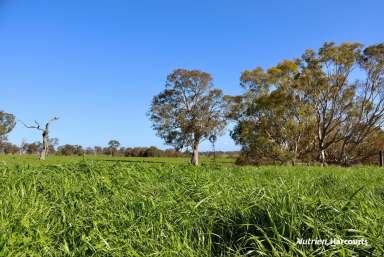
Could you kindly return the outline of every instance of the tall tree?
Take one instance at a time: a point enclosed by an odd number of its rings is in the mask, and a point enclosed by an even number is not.
[[[356,92],[353,101],[353,107],[347,114],[347,118],[342,130],[343,136],[339,158],[340,161],[347,165],[349,161],[359,157],[353,155],[354,149],[363,144],[366,139],[373,134],[377,133],[377,130],[381,128],[384,123],[384,43],[367,47],[360,53],[359,53],[357,61],[364,77],[356,82]]]
[[[120,142],[117,140],[110,140],[108,143],[108,144],[110,151],[111,155],[114,156],[116,151],[118,150],[116,149],[120,146]]]
[[[297,158],[308,152],[311,145],[308,141],[307,135],[312,123],[310,116],[311,109],[295,91],[294,82],[298,72],[298,65],[297,61],[284,61],[276,66],[264,71],[260,67],[253,70],[243,72],[241,78],[241,85],[246,90],[241,100],[234,98],[236,107],[231,110],[236,114],[231,116],[237,120],[237,124],[231,134],[235,142],[242,145],[243,156],[245,161],[255,163],[276,162],[285,162],[290,160],[294,163]]]
[[[356,43],[344,43],[340,45],[336,45],[333,43],[326,43],[316,52],[308,49],[302,58],[301,69],[298,81],[298,89],[305,99],[314,109],[316,120],[317,134],[316,136],[317,140],[318,158],[323,166],[326,162],[326,153],[327,149],[343,140],[344,136],[341,132],[343,124],[347,121],[348,117],[347,113],[351,111],[354,103],[353,101],[355,93],[355,85],[350,82],[352,72],[356,66],[356,62],[358,54],[361,49],[361,45]]]
[[[49,127],[52,123],[53,122],[59,119],[58,117],[52,117],[44,126],[40,125],[37,121],[35,121],[35,125],[26,125],[24,122],[25,127],[40,130],[38,131],[42,131],[42,148],[40,154],[40,160],[45,160],[48,155],[50,143],[49,136]]]
[[[7,134],[12,131],[16,124],[15,117],[13,114],[8,113],[1,111],[0,112],[0,143],[6,140],[7,138]]]
[[[334,162],[347,164],[358,159],[362,160],[362,153],[375,151],[367,143],[382,136],[382,126],[384,122],[384,44],[378,44],[363,48],[361,44],[355,43],[345,43],[338,45],[331,43],[325,43],[318,51],[307,50],[301,58],[293,61],[284,61],[277,66],[264,71],[260,68],[250,71],[245,71],[241,77],[241,84],[247,91],[240,97],[232,97],[230,108],[232,112],[231,117],[237,119],[237,125],[231,133],[236,142],[242,145],[243,153],[253,155],[258,160],[263,158],[281,161],[291,158],[313,158],[315,154],[323,166],[328,162]]]
[[[226,107],[222,91],[212,87],[212,78],[210,74],[197,70],[193,70],[177,69],[167,77],[165,90],[153,98],[149,114],[150,118],[153,123],[153,127],[159,136],[164,139],[165,143],[173,146],[178,150],[187,147],[191,147],[192,151],[191,164],[198,165],[199,161],[199,146],[202,141],[209,138],[212,135],[219,135],[224,129],[226,125],[226,116],[225,118]]]

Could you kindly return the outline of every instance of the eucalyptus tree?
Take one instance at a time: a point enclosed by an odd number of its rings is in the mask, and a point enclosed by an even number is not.
[[[241,78],[241,84],[245,90],[244,94],[239,97],[232,97],[230,108],[232,113],[231,117],[237,121],[235,128],[232,132],[232,136],[238,144],[242,145],[243,153],[252,155],[258,160],[263,159],[282,161],[289,159],[304,158],[317,159],[323,165],[329,162],[335,162],[346,164],[350,161],[361,159],[363,151],[367,152],[369,142],[373,142],[373,138],[381,137],[384,123],[384,44],[371,45],[365,48],[360,43],[343,43],[339,45],[332,43],[325,43],[318,51],[308,50],[298,59],[290,61],[285,61],[265,71],[261,68],[243,72]]]
[[[299,72],[298,61],[283,61],[277,65],[264,71],[261,67],[251,70],[244,71],[241,76],[241,86],[245,89],[245,93],[240,97],[232,98],[231,105],[232,117],[238,122],[231,134],[236,143],[242,145],[242,153],[245,161],[257,164],[269,162],[278,162],[283,163],[290,160],[294,163],[296,159],[309,152],[312,145],[308,134],[312,127],[313,122],[310,117],[311,109],[295,91],[295,79]]]
[[[307,50],[302,57],[301,70],[297,81],[298,89],[308,103],[313,107],[316,120],[316,125],[317,133],[316,133],[318,157],[322,165],[326,164],[326,150],[345,139],[342,132],[342,127],[348,119],[348,114],[354,107],[355,86],[351,81],[352,72],[356,68],[358,55],[361,50],[362,45],[357,43],[344,43],[340,45],[336,45],[333,43],[325,43],[317,52],[312,50]]]
[[[12,131],[16,124],[15,117],[13,114],[4,112],[5,111],[0,111],[0,143],[1,143],[7,139],[7,134]]]
[[[339,155],[339,160],[345,164],[352,160],[359,158],[355,150],[364,144],[368,137],[378,132],[384,124],[384,44],[378,44],[376,45],[368,46],[359,53],[357,60],[362,76],[359,80],[355,82],[356,92],[353,101],[354,102],[353,107],[348,113],[346,121],[342,131],[344,136],[341,145],[341,149]]]
[[[226,106],[222,90],[213,87],[212,82],[212,78],[210,74],[197,70],[178,69],[167,76],[167,78],[164,91],[154,97],[148,114],[153,124],[153,128],[166,144],[174,146],[178,150],[189,147],[192,149],[191,165],[198,165],[199,161],[199,146],[202,141],[208,139],[213,135],[220,135],[223,131],[226,125]]]
[[[108,143],[108,147],[112,156],[114,156],[116,152],[118,147],[120,146],[120,142],[117,140],[110,140]]]

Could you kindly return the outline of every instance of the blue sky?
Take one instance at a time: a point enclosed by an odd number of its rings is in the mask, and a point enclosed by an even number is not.
[[[54,115],[61,117],[52,127],[51,136],[59,138],[60,144],[80,144],[85,146],[106,145],[109,139],[118,139],[124,146],[147,146],[154,145],[164,149],[161,139],[157,138],[146,115],[152,97],[163,89],[166,75],[176,68],[199,69],[213,74],[215,86],[222,88],[226,94],[240,94],[239,78],[241,71],[259,66],[268,67],[282,60],[300,56],[306,48],[317,48],[326,41],[356,41],[367,45],[384,41],[384,0],[362,1],[319,1],[194,0],[131,1],[107,0],[80,1],[0,0],[0,109],[13,113],[24,122],[45,121]],[[17,144],[24,138],[30,141],[40,140],[39,132],[18,125],[9,136],[10,141]],[[217,148],[221,150],[238,150],[228,135],[219,139]],[[209,144],[204,144],[202,149],[210,149]]]

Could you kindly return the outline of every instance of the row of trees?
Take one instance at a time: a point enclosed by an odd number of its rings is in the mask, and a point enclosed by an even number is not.
[[[154,146],[148,147],[121,147],[117,140],[111,140],[106,147],[97,146],[91,147],[84,147],[80,145],[75,145],[67,144],[58,146],[58,138],[51,138],[49,141],[48,151],[50,154],[67,156],[76,155],[103,155],[114,156],[137,157],[183,157],[187,156],[187,153],[182,152],[171,149],[161,150]],[[43,145],[42,142],[36,142],[28,143],[24,141],[19,146],[5,141],[0,143],[0,154],[35,154],[40,156],[43,149]],[[223,152],[218,153],[221,155],[226,154]]]
[[[382,129],[384,110],[384,44],[363,48],[361,44],[346,43],[339,45],[327,43],[317,51],[307,50],[300,59],[284,61],[265,71],[260,68],[250,71],[245,71],[241,77],[241,84],[246,91],[241,100],[236,106],[237,110],[235,117],[238,123],[232,134],[235,141],[243,146],[243,157],[246,162],[258,163],[271,160],[281,162],[301,160],[318,160],[323,165],[329,162],[347,165],[352,162],[362,161],[373,153],[378,154],[374,143],[381,143],[377,147],[383,147],[383,133]]]
[[[257,164],[297,162],[319,162],[323,165],[330,163],[347,165],[358,162],[365,162],[384,147],[384,134],[382,127],[384,120],[384,43],[365,47],[357,43],[345,43],[338,45],[326,42],[318,51],[308,50],[299,58],[292,60],[285,60],[273,67],[266,69],[259,67],[253,70],[246,70],[241,74],[240,83],[244,91],[240,96],[225,96],[221,89],[214,88],[210,74],[197,70],[178,69],[168,75],[164,91],[154,97],[148,114],[154,129],[166,144],[173,146],[177,152],[185,150],[192,153],[191,163],[196,166],[199,162],[199,146],[203,140],[209,140],[214,145],[218,136],[222,135],[228,123],[235,123],[231,135],[235,142],[241,146],[241,155],[238,162]],[[58,148],[60,154],[76,154],[86,152],[107,152],[112,155],[137,156],[161,156],[160,150],[154,148],[130,149],[120,148],[119,141],[111,140],[108,148],[83,149],[79,146],[65,145]],[[43,126],[35,121],[35,125],[24,125],[42,132],[41,159],[45,159],[49,151],[53,151],[48,134],[50,124],[59,118],[54,117]],[[5,142],[6,136],[15,126],[15,117],[11,114],[0,111],[0,142]]]
[[[111,140],[107,147],[101,147],[99,146],[83,148],[82,146],[78,145],[70,145],[68,144],[58,147],[55,153],[59,155],[107,155],[114,156],[137,157],[180,157],[185,155],[184,153],[178,152],[172,149],[162,150],[157,148],[153,146],[149,147],[120,147],[120,143],[116,140]]]
[[[34,125],[28,125],[22,122],[25,127],[35,129],[42,132],[42,142],[35,142],[29,143],[23,140],[20,146],[11,143],[7,141],[7,134],[12,131],[16,124],[16,120],[14,115],[6,112],[0,111],[0,154],[38,154],[40,159],[44,160],[49,153],[51,154],[68,156],[73,155],[108,155],[115,156],[138,157],[184,157],[188,155],[188,153],[183,152],[172,149],[161,150],[153,146],[149,147],[121,147],[119,140],[110,140],[107,147],[96,146],[83,148],[81,145],[75,145],[67,144],[59,146],[59,142],[57,138],[49,138],[49,127],[52,122],[59,119],[56,117],[52,118],[42,127],[36,120]],[[219,152],[218,155],[223,155],[228,154],[225,152]],[[205,155],[211,154],[208,151]]]
[[[153,98],[149,116],[158,135],[163,138],[166,144],[173,145],[176,149],[189,148],[193,150],[191,164],[198,164],[198,151],[200,142],[222,134],[227,123],[231,121],[236,124],[230,136],[242,147],[240,162],[256,164],[317,161],[324,165],[328,163],[336,163],[346,165],[356,162],[364,162],[384,146],[384,134],[381,127],[384,121],[384,44],[373,45],[365,48],[359,43],[344,43],[340,45],[325,43],[318,51],[308,50],[299,58],[292,60],[285,60],[274,67],[265,70],[260,67],[243,72],[240,79],[244,94],[237,96],[224,96],[221,90],[213,88],[211,75],[197,70],[188,70],[178,69],[168,76],[164,91]]]

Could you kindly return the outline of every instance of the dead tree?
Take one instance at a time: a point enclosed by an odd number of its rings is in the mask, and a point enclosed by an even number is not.
[[[35,125],[27,125],[24,123],[23,123],[25,127],[40,130],[38,131],[42,131],[42,139],[43,137],[42,144],[42,148],[40,154],[40,160],[45,160],[48,155],[49,147],[49,127],[51,123],[59,119],[58,117],[53,117],[44,125],[46,126],[41,126],[37,121],[33,121],[35,122]]]

